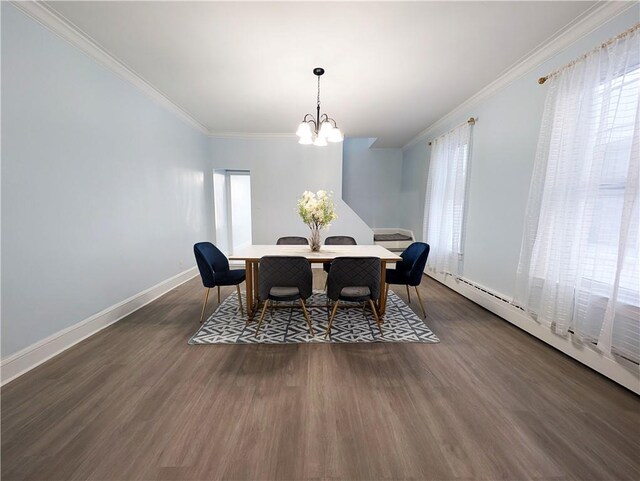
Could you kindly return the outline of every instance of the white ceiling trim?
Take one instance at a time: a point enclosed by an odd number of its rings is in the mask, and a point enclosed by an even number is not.
[[[120,60],[101,46],[87,34],[80,29],[63,16],[46,5],[37,1],[10,1],[14,6],[56,34],[135,86],[202,133],[209,135],[209,130],[189,113],[177,104]]]
[[[445,125],[457,116],[482,101],[488,98],[508,84],[521,77],[554,55],[562,51],[580,39],[584,37],[608,21],[635,5],[637,2],[613,1],[608,1],[602,4],[598,4],[593,7],[571,25],[555,35],[513,66],[505,71],[502,75],[444,116],[426,128],[402,147],[403,151],[426,139],[431,131]]]
[[[232,132],[216,132],[212,131],[208,134],[210,138],[229,139],[263,139],[261,140],[270,139],[297,139],[298,137],[293,133],[254,133]]]

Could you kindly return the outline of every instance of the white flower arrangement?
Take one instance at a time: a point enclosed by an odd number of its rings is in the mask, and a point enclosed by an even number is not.
[[[332,198],[332,193],[324,190],[320,190],[315,194],[309,191],[305,191],[302,196],[298,201],[298,213],[302,220],[312,229],[319,228],[328,227],[337,217],[334,204]]]

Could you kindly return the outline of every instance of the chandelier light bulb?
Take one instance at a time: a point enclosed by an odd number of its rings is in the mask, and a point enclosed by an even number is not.
[[[327,141],[324,136],[318,135],[314,142],[313,141],[313,145],[318,146],[328,146]]]
[[[304,145],[310,145],[314,143],[312,138],[309,134],[309,136],[301,136],[298,143]]]
[[[333,129],[333,127],[329,121],[324,121],[321,125],[320,132],[319,130],[319,135],[325,138],[329,138]]]
[[[337,128],[333,128],[330,134],[327,139],[330,142],[341,142],[344,140],[344,136],[341,131]]]
[[[298,127],[296,134],[300,137],[310,137],[312,133],[310,125],[306,122],[302,122]]]

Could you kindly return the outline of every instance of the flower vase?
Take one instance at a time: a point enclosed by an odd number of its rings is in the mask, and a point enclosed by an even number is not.
[[[309,243],[311,251],[316,252],[320,250],[321,244],[320,228],[318,227],[311,227],[310,229],[311,231],[309,239]]]

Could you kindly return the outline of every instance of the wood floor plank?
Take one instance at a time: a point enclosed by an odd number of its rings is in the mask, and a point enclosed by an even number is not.
[[[198,278],[186,283],[2,388],[1,480],[318,480],[526,480],[549,481],[640,480],[640,398],[495,316],[426,276],[419,288],[427,309],[427,323],[442,341],[438,344],[404,344],[189,346],[186,342],[198,327],[203,291]],[[314,272],[314,288],[324,287],[324,272]],[[209,316],[218,305],[214,298],[206,309]],[[235,288],[223,288],[223,298],[235,294]],[[412,296],[411,308],[419,314],[416,296]],[[406,302],[405,289],[395,289]]]

